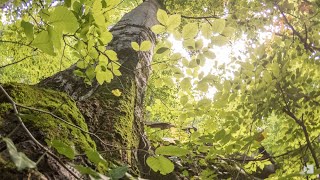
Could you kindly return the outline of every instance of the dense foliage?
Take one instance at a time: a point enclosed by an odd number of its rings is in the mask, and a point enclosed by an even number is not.
[[[154,156],[147,158],[147,164],[155,171],[165,175],[175,170],[182,177],[199,179],[254,177],[275,179],[300,178],[316,179],[320,171],[320,90],[320,61],[320,0],[257,1],[253,0],[222,0],[216,1],[206,0],[196,1],[174,0],[163,0],[164,9],[160,9],[157,14],[159,24],[151,28],[158,40],[154,53],[152,65],[153,72],[149,83],[145,105],[146,132],[155,150],[149,152]],[[73,72],[75,76],[80,76],[89,85],[96,80],[101,84],[110,82],[117,76],[121,76],[117,54],[111,50],[106,50],[105,46],[113,39],[109,30],[123,15],[141,2],[136,1],[104,0],[87,1],[75,0],[57,1],[53,0],[39,1],[25,1],[3,2],[1,9],[2,19],[0,45],[0,82],[18,82],[34,84],[58,71],[62,70],[75,63],[79,69]],[[135,51],[149,51],[153,46],[150,41],[130,43]],[[52,146],[58,147],[58,152],[67,156],[72,151],[57,142],[50,142]],[[105,162],[95,151],[88,154],[95,158],[97,164]],[[2,138],[8,145],[12,145],[13,155],[17,153],[9,138]],[[94,174],[83,166],[81,172]],[[119,89],[113,91],[114,96],[121,96]],[[32,164],[17,168],[32,168],[36,165]],[[127,168],[120,167],[117,172],[125,172]]]

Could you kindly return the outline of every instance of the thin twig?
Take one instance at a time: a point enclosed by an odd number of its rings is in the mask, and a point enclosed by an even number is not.
[[[31,56],[27,56],[19,60],[5,65],[1,66],[0,65],[0,69],[7,67],[12,65],[17,64],[31,57],[33,57],[33,55],[29,55]]]

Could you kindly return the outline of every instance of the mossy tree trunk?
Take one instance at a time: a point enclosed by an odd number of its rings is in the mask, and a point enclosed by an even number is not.
[[[113,36],[113,40],[106,48],[116,51],[121,65],[120,69],[122,76],[116,78],[109,84],[104,84],[100,86],[94,81],[92,86],[86,85],[81,78],[74,76],[72,72],[76,69],[75,65],[44,80],[34,87],[18,85],[12,86],[13,85],[5,86],[9,91],[10,96],[22,104],[28,102],[27,105],[32,107],[44,109],[50,111],[58,111],[62,117],[68,117],[73,124],[80,125],[74,119],[80,118],[80,121],[84,118],[86,125],[84,128],[97,135],[105,142],[103,143],[94,137],[90,137],[95,141],[96,145],[92,144],[89,138],[85,144],[85,146],[93,146],[81,148],[77,151],[82,151],[91,148],[108,152],[104,157],[109,160],[116,162],[127,163],[134,167],[139,167],[139,159],[141,164],[140,170],[145,171],[149,169],[144,166],[145,152],[140,152],[136,149],[147,149],[148,146],[144,136],[143,125],[143,103],[146,87],[150,72],[150,66],[153,54],[153,50],[145,52],[137,52],[132,49],[131,42],[140,42],[148,40],[155,44],[155,36],[150,29],[153,25],[157,24],[156,13],[161,4],[156,0],[146,0],[136,8],[124,16],[111,30]],[[4,96],[0,94],[1,105],[0,112],[2,123],[14,117]],[[42,128],[42,123],[38,126],[30,124],[32,132],[44,143],[44,139],[52,139],[52,137],[42,133],[49,133],[50,129],[56,125],[48,126],[45,132]],[[74,110],[80,112],[78,118],[71,116],[68,108],[73,107],[73,101],[77,108]],[[51,172],[43,173],[39,167],[39,171],[47,177],[64,178],[71,177],[67,175],[63,176],[47,175]],[[12,125],[4,126],[2,125],[1,134],[6,134]],[[115,89],[122,91],[122,95],[117,97],[110,92]],[[59,168],[57,168],[50,174],[59,174]],[[70,135],[69,140],[74,141],[71,137],[80,136],[78,135]],[[55,101],[57,102],[55,107],[49,106]],[[31,157],[38,156],[31,153],[28,153]],[[72,131],[72,127],[66,127],[64,130],[68,129]],[[45,99],[47,99],[47,102],[39,103]],[[19,143],[19,137],[14,142]],[[61,122],[56,121],[57,127]],[[29,110],[26,114],[33,114]],[[73,143],[76,145],[83,145],[80,143]],[[40,121],[46,121],[45,117]],[[51,130],[58,131],[56,128]],[[27,88],[28,92],[23,90]],[[22,98],[21,102],[18,98]]]

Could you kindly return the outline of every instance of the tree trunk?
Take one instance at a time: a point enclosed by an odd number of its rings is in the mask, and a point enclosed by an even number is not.
[[[86,125],[82,124],[85,130],[88,126],[89,131],[94,133],[100,137],[104,143],[94,137],[90,137],[96,142],[93,143],[88,135],[82,132],[77,132],[80,134],[62,134],[68,137],[70,141],[75,141],[74,145],[80,145],[85,143],[85,147],[77,149],[80,153],[89,148],[95,149],[95,143],[98,151],[103,151],[110,152],[103,156],[111,162],[122,163],[128,163],[138,173],[139,164],[143,174],[148,174],[150,170],[145,164],[146,151],[137,151],[137,149],[143,149],[148,150],[149,146],[144,134],[143,125],[143,101],[145,94],[146,87],[150,72],[150,65],[153,54],[153,49],[146,52],[137,52],[132,49],[131,42],[141,42],[147,40],[151,41],[154,47],[156,39],[150,28],[158,23],[156,17],[156,13],[161,4],[156,0],[147,0],[122,18],[111,30],[113,36],[113,40],[106,48],[116,51],[121,65],[120,69],[122,76],[116,78],[110,83],[99,86],[96,81],[90,86],[86,85],[81,78],[74,76],[73,72],[76,68],[75,64],[70,68],[44,80],[35,87],[31,87],[22,85],[6,85],[5,87],[14,100],[22,104],[33,107],[55,112],[64,117],[74,124],[77,125],[81,124],[84,116]],[[8,120],[15,119],[8,103],[4,95],[0,93],[0,123],[0,134],[7,135],[14,126],[13,122],[3,125]],[[46,129],[43,124],[36,125],[32,124],[32,120],[28,121],[22,118],[25,123],[30,122],[29,126],[36,138],[42,142],[46,139],[53,139],[62,136],[52,135],[48,135],[50,129],[55,131],[61,122],[51,120],[50,123],[58,123],[50,126]],[[71,178],[71,175],[66,172],[62,172],[63,167],[53,168],[49,171],[43,168],[52,165],[53,160],[47,159],[42,161],[42,167],[38,167],[40,175],[34,177],[61,178]],[[31,157],[35,160],[40,154],[37,146],[29,142],[28,146],[21,146],[27,148],[27,155]],[[26,142],[26,136],[22,133],[17,133],[14,136],[15,143],[20,145]],[[115,89],[119,89],[123,94],[119,97],[114,96],[111,91]],[[79,137],[85,137],[86,142],[78,143],[73,139]],[[34,113],[29,110],[22,110],[20,111],[31,116]],[[72,127],[63,126],[65,131],[73,131]],[[71,115],[71,106],[73,111],[81,113],[75,115]],[[0,172],[7,173],[3,167]],[[4,148],[2,143],[2,149],[0,145],[0,152]],[[77,108],[75,108],[73,100],[75,101]],[[43,117],[42,122],[47,120]],[[80,122],[75,122],[76,118]],[[1,155],[0,157],[0,167],[1,165]],[[39,112],[36,116],[40,117]]]

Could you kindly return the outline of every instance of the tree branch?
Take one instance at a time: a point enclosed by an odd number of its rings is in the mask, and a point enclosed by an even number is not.
[[[308,43],[307,40],[309,39],[304,38],[292,25],[287,18],[285,14],[277,3],[275,3],[275,5],[280,12],[283,17],[285,22],[289,27],[292,31],[294,36],[295,34],[304,45],[305,49],[311,51],[309,52],[314,52],[315,50],[320,51],[320,48],[318,47],[316,47],[312,46],[312,43]],[[306,31],[307,33],[307,28]]]
[[[316,153],[314,149],[310,140],[310,137],[304,122],[303,115],[302,115],[301,119],[297,118],[293,112],[291,112],[287,101],[285,98],[284,92],[280,85],[278,85],[284,101],[285,103],[285,108],[283,108],[284,113],[288,115],[290,117],[301,127],[304,134],[305,140],[306,140],[308,149],[309,149],[312,156],[316,165],[316,168],[319,169],[320,167],[318,159],[316,155]]]
[[[29,55],[31,56],[27,56],[15,62],[10,63],[2,66],[0,66],[0,69],[7,67],[12,65],[17,64],[31,57],[33,57],[33,55]]]

